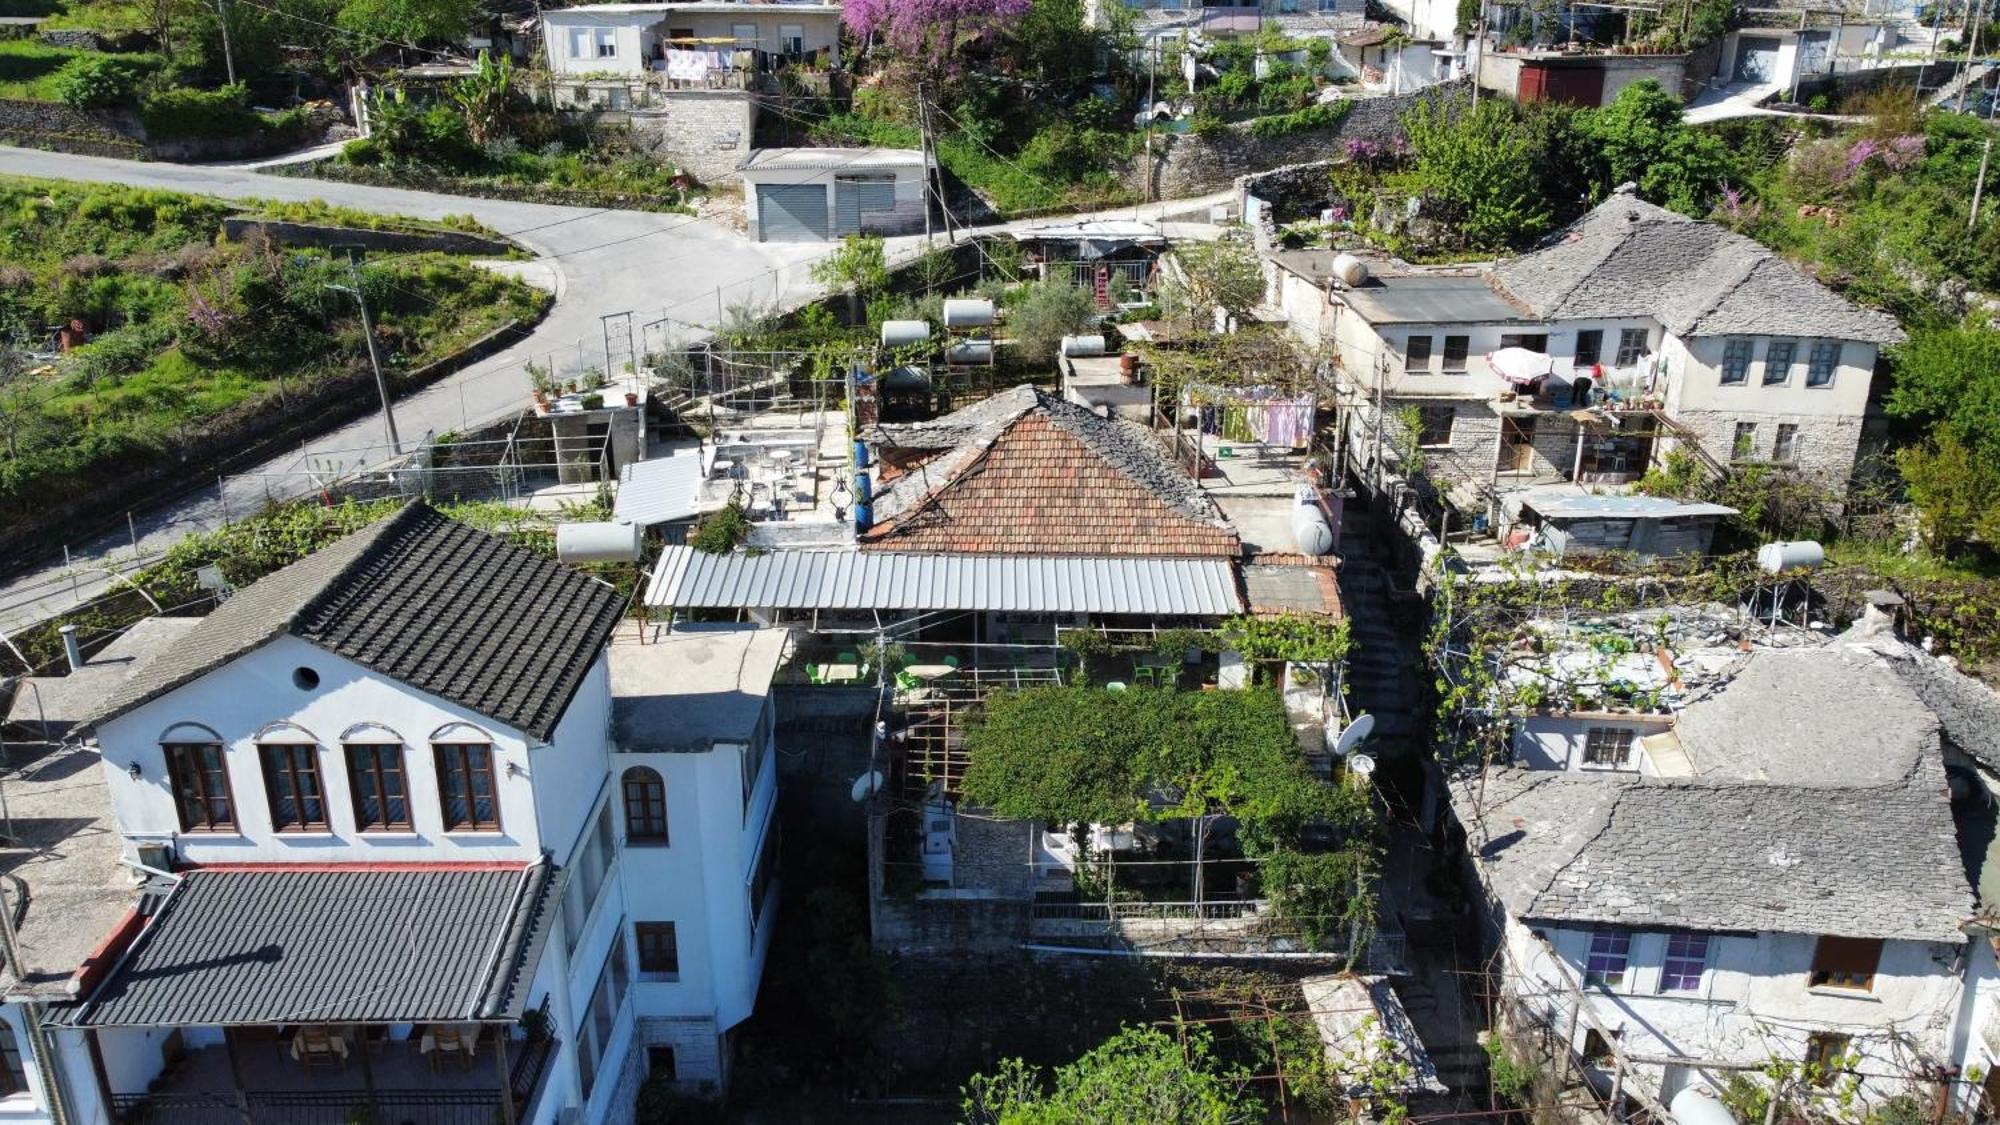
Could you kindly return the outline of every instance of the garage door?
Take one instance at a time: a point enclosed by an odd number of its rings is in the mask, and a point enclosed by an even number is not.
[[[757,192],[761,241],[801,241],[820,240],[828,237],[828,219],[825,187],[821,184],[799,185],[758,185]]]
[[[1739,38],[1734,77],[1736,81],[1757,84],[1769,83],[1775,80],[1780,42],[1774,38],[1752,37],[1744,36]]]
[[[895,183],[893,175],[883,176],[837,176],[835,187],[835,235],[859,234],[863,215],[873,212],[889,212],[895,209]]]

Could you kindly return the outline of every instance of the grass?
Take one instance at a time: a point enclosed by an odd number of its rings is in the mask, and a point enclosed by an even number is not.
[[[1089,209],[1130,203],[1138,196],[1109,173],[1097,169],[1070,183],[1057,182],[1024,169],[1018,160],[1005,159],[963,135],[940,136],[937,141],[938,162],[958,179],[981,194],[996,211],[1005,216],[1071,209]],[[869,146],[913,149],[920,147],[920,133],[915,127],[854,114],[831,117],[815,132],[824,140],[845,140]]]
[[[55,87],[55,76],[69,61],[80,56],[98,54],[94,52],[47,45],[31,39],[0,40],[0,97],[52,102],[59,100]],[[144,54],[113,57],[150,58]]]
[[[290,402],[360,368],[367,350],[352,302],[326,288],[349,280],[348,268],[321,251],[219,242],[222,220],[239,209],[228,201],[128,188],[0,177],[0,330],[39,343],[49,326],[81,318],[94,335],[90,343],[27,370],[0,368],[0,518],[33,519],[43,498],[102,486],[107,478],[214,451],[215,444],[253,436],[217,427],[231,410]],[[423,253],[375,256],[363,266],[362,281],[390,367],[408,371],[444,357],[513,319],[531,320],[546,304],[544,295],[453,255]],[[285,205],[284,214],[346,217],[335,210]]]
[[[1942,559],[1922,550],[1906,551],[1899,545],[1859,539],[1839,539],[1826,544],[1827,561],[1832,565],[1862,567],[1889,578],[1908,581],[1932,581],[2000,578],[2000,566],[1987,559],[1970,556],[1954,559]]]

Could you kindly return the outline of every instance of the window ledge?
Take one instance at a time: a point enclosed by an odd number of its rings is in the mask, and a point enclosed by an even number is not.
[[[356,836],[359,840],[370,841],[386,841],[419,840],[424,838],[422,834],[412,830],[403,830],[399,829],[383,830],[364,829],[357,831]]]
[[[323,840],[337,838],[337,834],[330,830],[314,829],[312,830],[274,830],[273,835],[274,839],[285,841]]]
[[[1808,985],[1806,991],[1812,995],[1838,999],[1864,1001],[1881,1004],[1881,998],[1870,990],[1854,989],[1823,985]]]
[[[183,839],[188,839],[204,842],[216,842],[234,840],[248,840],[248,835],[240,830],[184,830],[178,835]]]
[[[509,838],[507,833],[503,830],[471,829],[448,829],[442,834],[447,838],[498,839],[505,839]]]

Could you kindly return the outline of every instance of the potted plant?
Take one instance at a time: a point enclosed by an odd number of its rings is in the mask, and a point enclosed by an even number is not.
[[[519,1023],[526,1040],[530,1042],[540,1042],[549,1038],[550,1020],[547,1012],[540,1009],[532,1009],[522,1013]]]
[[[601,394],[593,392],[583,396],[580,401],[581,410],[589,411],[601,409],[605,401]]]
[[[637,407],[639,397],[637,391],[629,390],[624,393],[625,403],[627,407]]]

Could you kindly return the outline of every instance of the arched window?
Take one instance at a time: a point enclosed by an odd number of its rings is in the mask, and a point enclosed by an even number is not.
[[[636,766],[627,769],[622,776],[622,786],[628,842],[663,845],[668,842],[668,820],[665,785],[660,775],[650,767]]]

